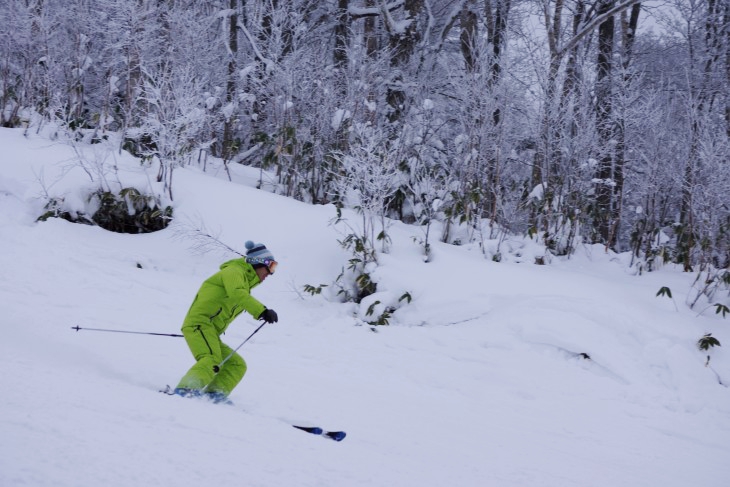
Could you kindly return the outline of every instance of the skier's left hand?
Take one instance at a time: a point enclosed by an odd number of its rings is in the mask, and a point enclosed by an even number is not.
[[[260,314],[258,319],[261,320],[265,321],[267,323],[273,323],[278,322],[278,317],[277,313],[273,310],[267,308]]]

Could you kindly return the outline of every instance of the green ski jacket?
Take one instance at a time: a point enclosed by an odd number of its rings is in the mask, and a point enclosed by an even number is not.
[[[207,279],[201,286],[189,310],[183,323],[183,328],[196,326],[211,323],[219,335],[223,333],[234,319],[243,311],[249,312],[256,320],[266,308],[266,307],[252,296],[249,291],[261,283],[252,265],[246,262],[245,258],[238,258],[221,264],[219,271]]]

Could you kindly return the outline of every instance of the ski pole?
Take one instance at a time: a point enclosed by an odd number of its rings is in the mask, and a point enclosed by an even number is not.
[[[267,323],[264,322],[256,328],[243,342],[218,364],[219,365],[214,366],[214,372],[217,374],[225,363],[248,341]],[[201,389],[201,392],[205,392],[211,383],[209,383]]]
[[[267,323],[263,322],[260,326],[255,329],[244,341],[225,358],[222,361],[217,367],[220,369],[240,348],[251,338]]]
[[[149,332],[131,331],[123,330],[119,330],[96,328],[83,328],[79,326],[71,327],[71,329],[78,331],[83,330],[92,331],[111,332],[116,333],[139,334],[160,336],[179,337],[185,336],[181,334],[172,334]]]

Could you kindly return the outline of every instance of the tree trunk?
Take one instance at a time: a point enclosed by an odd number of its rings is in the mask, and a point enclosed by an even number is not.
[[[566,72],[563,87],[560,105],[560,114],[573,125],[570,129],[570,134],[575,134],[574,117],[569,113],[569,108],[574,97],[580,77],[580,68],[578,64],[578,51],[579,45],[577,44],[569,50],[566,62]],[[585,4],[583,0],[577,0],[575,11],[573,15],[573,36],[577,35],[585,19]]]
[[[563,0],[556,0],[552,17],[550,16],[550,12],[546,10],[544,19],[550,56],[550,60],[544,94],[542,119],[540,123],[539,139],[532,168],[531,181],[532,188],[539,186],[545,187],[551,178],[551,169],[559,155],[559,147],[555,131],[558,122],[555,117],[556,89],[560,67],[562,62],[563,54],[559,46],[561,35],[562,12],[564,4]],[[540,230],[541,211],[534,209],[530,218],[530,226],[536,231]],[[547,218],[543,223],[542,230],[547,231],[548,223]],[[549,192],[553,191],[553,187],[548,187]],[[549,210],[550,206],[547,202],[545,205]],[[547,193],[544,198],[548,198]]]
[[[347,50],[349,42],[349,21],[348,8],[349,0],[338,0],[337,13],[337,22],[335,28],[335,43],[333,59],[335,67],[342,72],[346,72],[348,59]]]
[[[407,95],[403,85],[406,78],[403,71],[407,69],[417,44],[422,39],[418,19],[423,7],[424,0],[404,0],[404,8],[406,17],[409,21],[405,29],[395,25],[390,14],[385,6],[381,3],[386,26],[389,33],[389,41],[392,53],[391,64],[395,74],[387,91],[386,99],[390,109],[388,116],[390,123],[398,123],[407,109]]]
[[[478,37],[478,20],[475,8],[475,0],[469,0],[465,2],[461,12],[461,23],[460,46],[467,73],[470,74],[475,71],[478,57],[477,49]]]
[[[724,7],[725,11],[723,14],[723,24],[725,27],[725,40],[723,41],[725,46],[725,86],[730,86],[730,3],[725,2]],[[725,90],[725,133],[730,139],[730,90]]]
[[[614,247],[615,240],[611,233],[615,186],[614,171],[614,146],[615,138],[613,115],[613,83],[611,78],[613,65],[614,27],[614,17],[610,16],[600,24],[598,34],[597,76],[595,88],[596,100],[596,121],[601,153],[595,175],[595,201],[594,228],[599,239],[608,247]],[[613,0],[603,0],[598,8],[598,15],[607,11],[612,7]]]
[[[238,0],[229,0],[229,7],[232,12],[229,17],[228,22],[228,35],[229,59],[227,68],[226,99],[226,103],[233,103],[236,99],[236,81],[237,65],[236,60],[238,52]],[[233,116],[227,117],[224,122],[222,148],[222,159],[227,162],[231,160],[237,150],[234,143],[235,137],[233,133]]]
[[[490,68],[490,86],[497,86],[501,78],[502,70],[501,56],[506,42],[505,34],[511,5],[511,0],[496,0],[496,4],[492,12],[492,0],[485,0],[485,8],[489,43],[492,47],[492,56]],[[493,121],[495,126],[499,124],[501,120],[501,112],[498,107],[492,114]]]
[[[622,210],[624,181],[624,173],[626,161],[625,119],[616,120],[615,129],[616,145],[614,165],[614,199],[611,216],[612,222],[609,239],[610,246],[615,246],[617,242]],[[622,12],[621,33],[621,60],[623,72],[624,90],[629,84],[632,78],[629,72],[633,53],[633,46],[641,8],[641,4],[636,4],[631,9],[627,20],[625,12]]]
[[[364,21],[364,40],[366,56],[366,63],[376,59],[379,47],[379,41],[376,29],[377,16],[367,16]],[[371,124],[375,125],[377,118],[375,110],[367,110],[367,116],[368,120]],[[375,104],[377,96],[371,87],[368,91],[368,102]],[[375,0],[366,0],[366,7],[371,8],[375,6]]]

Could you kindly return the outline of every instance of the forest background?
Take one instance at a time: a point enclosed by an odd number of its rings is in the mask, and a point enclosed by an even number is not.
[[[0,7],[0,124],[39,130],[45,122],[61,123],[82,142],[101,141],[111,132],[122,133],[120,146],[155,167],[167,199],[174,200],[174,169],[192,163],[206,169],[209,158],[262,168],[259,187],[311,203],[357,207],[366,217],[352,249],[366,260],[388,242],[386,218],[423,225],[425,258],[433,239],[455,244],[500,240],[508,234],[530,235],[552,255],[569,256],[580,243],[601,244],[614,251],[632,251],[631,265],[640,273],[668,260],[717,280],[730,261],[730,2],[719,0],[674,0],[645,2],[634,0],[64,0],[5,0]],[[84,167],[103,190],[107,179],[94,171],[104,165],[94,160]],[[498,261],[503,257],[500,245],[482,247],[486,258]]]

